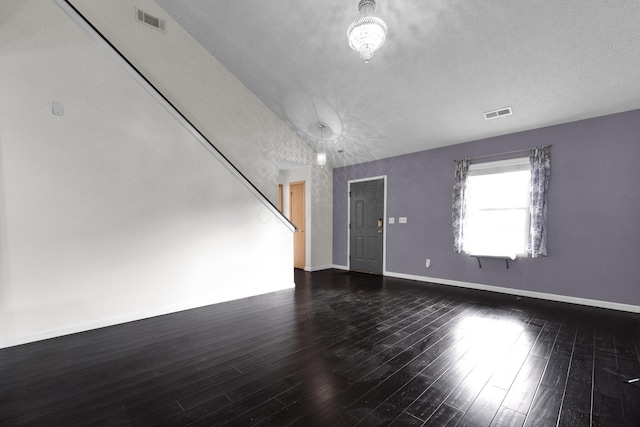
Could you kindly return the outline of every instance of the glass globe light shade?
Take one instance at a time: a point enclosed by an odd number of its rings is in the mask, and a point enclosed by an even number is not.
[[[385,23],[379,18],[371,16],[365,16],[358,19],[352,23],[348,30],[349,44],[351,48],[360,53],[360,57],[367,62],[371,59],[375,51],[381,47],[385,43],[387,27]]]
[[[350,47],[360,53],[360,57],[367,62],[371,59],[375,51],[383,45],[386,39],[387,27],[383,20],[372,15],[376,6],[375,0],[360,0],[358,7],[361,17],[355,20],[349,27],[347,33]]]
[[[325,165],[326,165],[327,160],[327,156],[325,152],[320,152],[318,153],[317,154],[317,164],[322,167]]]

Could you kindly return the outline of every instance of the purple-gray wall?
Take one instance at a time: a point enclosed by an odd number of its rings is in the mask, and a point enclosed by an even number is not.
[[[387,175],[387,215],[396,218],[396,224],[386,224],[386,271],[396,273],[459,281],[640,306],[640,110],[628,112],[445,147],[377,161],[334,169],[333,206],[333,263],[347,266],[347,186],[349,180]],[[454,170],[453,159],[493,154],[547,144],[551,144],[552,167],[549,197],[548,240],[549,257],[534,259],[519,259],[511,263],[509,271],[502,260],[484,260],[480,270],[474,258],[453,252],[453,237],[451,223],[451,196]],[[398,216],[407,216],[407,224],[398,224]],[[425,268],[425,258],[431,258],[431,268]]]

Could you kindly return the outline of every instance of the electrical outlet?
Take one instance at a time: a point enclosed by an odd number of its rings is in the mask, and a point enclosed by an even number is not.
[[[431,260],[427,258],[425,264],[426,268],[429,268],[431,263]]]

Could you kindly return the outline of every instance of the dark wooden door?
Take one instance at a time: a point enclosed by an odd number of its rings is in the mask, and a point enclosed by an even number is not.
[[[383,244],[384,222],[384,178],[369,181],[355,182],[350,184],[350,269],[369,273],[382,274],[383,270]]]

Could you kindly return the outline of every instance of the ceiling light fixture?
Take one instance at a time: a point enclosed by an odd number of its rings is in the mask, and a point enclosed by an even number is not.
[[[385,41],[387,30],[387,26],[383,20],[373,15],[376,5],[375,0],[360,0],[358,4],[358,9],[362,16],[354,21],[349,27],[347,33],[350,47],[360,53],[360,57],[368,63],[375,51],[381,47]]]
[[[326,165],[327,157],[325,152],[320,152],[318,153],[317,154],[317,161],[318,165],[322,168],[323,167]]]
[[[321,168],[325,166],[327,161],[327,157],[326,152],[323,151],[317,153],[317,163]],[[319,122],[318,121],[317,126],[320,131],[320,149],[322,150],[323,146],[323,132],[326,127],[325,123]]]

